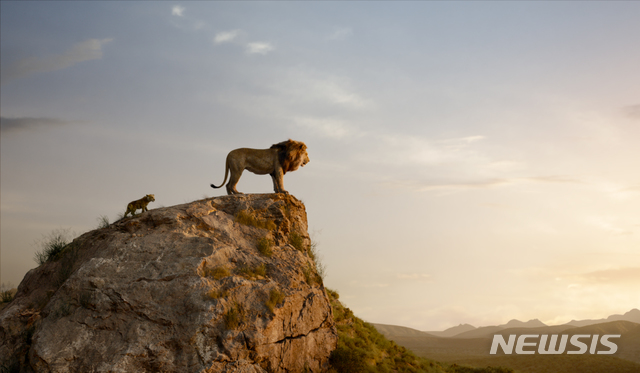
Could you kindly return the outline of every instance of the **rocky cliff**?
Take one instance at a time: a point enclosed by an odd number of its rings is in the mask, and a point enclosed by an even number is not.
[[[15,299],[0,312],[0,370],[28,372],[320,372],[328,369],[329,354],[336,347],[337,335],[329,301],[308,249],[310,245],[304,204],[290,195],[268,194],[225,196],[170,207],[154,209],[80,236],[44,264],[28,272],[18,289]]]

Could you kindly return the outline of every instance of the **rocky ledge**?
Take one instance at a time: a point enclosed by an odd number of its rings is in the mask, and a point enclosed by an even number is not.
[[[0,312],[0,367],[11,371],[30,372],[318,372],[327,370],[329,357],[337,342],[337,334],[329,301],[313,261],[307,229],[305,206],[292,196],[279,194],[223,196],[165,208],[153,209],[79,236],[57,256],[27,273],[13,301]]]

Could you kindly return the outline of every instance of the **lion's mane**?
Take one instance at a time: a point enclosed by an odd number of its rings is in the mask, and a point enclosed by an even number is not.
[[[271,146],[271,149],[278,149],[278,158],[284,173],[297,170],[304,161],[306,154],[307,147],[305,143],[289,139],[289,140],[278,143]]]

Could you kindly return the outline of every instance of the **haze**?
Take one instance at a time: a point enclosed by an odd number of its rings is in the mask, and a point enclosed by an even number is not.
[[[113,223],[129,202],[152,192],[157,199],[149,208],[174,205],[225,193],[208,186],[222,182],[226,152],[239,147],[264,148],[289,138],[306,142],[311,162],[305,167],[284,177],[285,188],[306,204],[310,227],[327,268],[326,286],[338,290],[345,304],[366,321],[437,331],[463,322],[479,326],[537,318],[550,325],[625,312],[640,305],[640,167],[640,47],[640,2],[4,2],[0,3],[1,89],[1,282],[16,285],[33,266],[34,242],[55,229],[68,229],[79,234],[98,227],[98,217],[106,215]],[[245,173],[237,188],[246,193],[271,193],[271,178]]]

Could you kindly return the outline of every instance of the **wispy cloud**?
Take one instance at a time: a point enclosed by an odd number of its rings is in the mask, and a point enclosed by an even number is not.
[[[624,268],[618,268],[595,271],[583,274],[581,277],[590,282],[599,283],[640,283],[640,267],[626,267]]]
[[[564,176],[540,176],[536,177],[515,177],[474,179],[455,181],[427,181],[423,182],[417,181],[396,181],[389,184],[393,186],[413,189],[417,191],[459,191],[479,189],[485,189],[511,186],[528,183],[575,183],[582,184],[583,182],[579,180]]]
[[[172,15],[180,17],[183,17],[184,15],[185,8],[179,5],[176,5],[172,7]]]
[[[265,42],[252,42],[247,44],[245,50],[247,54],[258,54],[265,55],[274,50],[275,48],[271,43]]]
[[[240,30],[232,30],[230,31],[225,31],[217,33],[215,35],[213,40],[215,44],[218,44],[230,42],[237,38],[240,33]]]
[[[39,118],[33,117],[20,117],[16,118],[0,117],[0,128],[3,134],[27,130],[50,127],[55,127],[72,123],[72,122],[54,118],[40,117]]]
[[[596,227],[609,233],[610,234],[619,236],[633,234],[633,230],[631,230],[618,222],[618,219],[614,217],[604,216],[592,216],[586,218],[588,224],[592,226]]]
[[[633,119],[640,119],[640,104],[636,104],[638,105],[632,105],[624,107],[623,110],[626,116]]]
[[[306,128],[319,135],[325,137],[337,139],[348,137],[354,134],[355,130],[347,122],[338,119],[305,117],[297,117],[292,120],[297,125]]]
[[[403,273],[401,273],[396,275],[397,278],[403,280],[411,280],[420,281],[433,282],[433,278],[430,274],[422,273],[413,273],[409,274]]]
[[[331,40],[343,40],[352,35],[354,31],[350,28],[343,27],[339,27],[334,30],[334,32],[326,39]]]
[[[91,39],[75,44],[72,48],[61,54],[52,55],[41,57],[31,57],[20,60],[10,65],[6,69],[2,69],[1,78],[3,84],[13,80],[25,77],[33,74],[44,73],[67,68],[84,61],[88,61],[102,58],[103,53],[102,50],[103,45],[112,41],[114,39]]]

